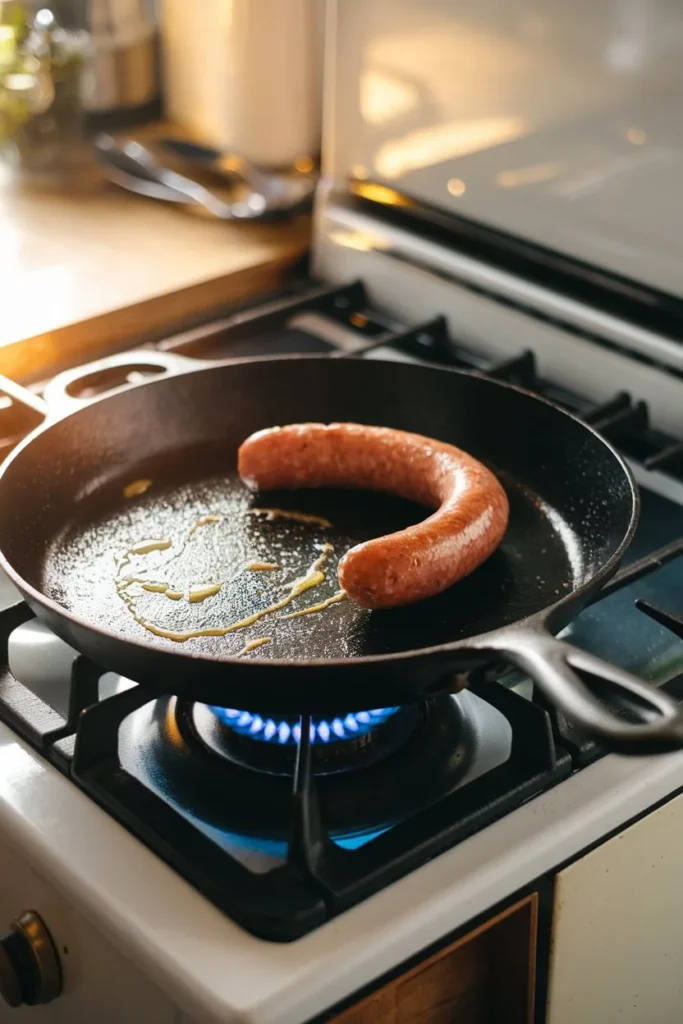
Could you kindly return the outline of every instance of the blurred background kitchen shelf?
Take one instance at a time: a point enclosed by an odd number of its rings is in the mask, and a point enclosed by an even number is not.
[[[130,344],[131,335],[145,341],[172,323],[196,323],[249,296],[278,290],[307,256],[311,224],[303,203],[275,223],[224,224],[204,216],[199,204],[132,196],[107,180],[94,156],[93,139],[104,129],[124,144],[132,139],[153,148],[161,137],[199,142],[219,149],[218,173],[154,148],[155,156],[223,197],[249,195],[251,166],[255,180],[280,182],[282,167],[313,186],[319,151],[323,3],[318,0],[202,0],[200,5],[169,0],[0,0],[0,271],[4,301],[0,321],[0,372],[25,381]],[[55,125],[53,96],[59,83],[61,52],[78,53],[70,83],[72,104],[68,126]],[[34,142],[26,160],[19,144],[28,138]],[[22,109],[19,126],[12,117],[20,93]],[[46,150],[43,132],[55,136]],[[168,198],[152,184],[148,193]],[[35,163],[46,173],[27,173]]]

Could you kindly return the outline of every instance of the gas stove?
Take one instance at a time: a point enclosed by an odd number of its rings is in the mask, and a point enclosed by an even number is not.
[[[135,683],[89,662],[39,623],[6,580],[0,613],[0,719],[49,764],[240,927],[269,942],[292,942],[392,884],[548,791],[583,773],[606,755],[535,693],[529,681],[509,670],[471,675],[466,689],[418,707],[350,709],[322,718],[269,716],[244,709],[210,707],[170,697],[157,699]],[[622,391],[599,403],[539,376],[532,351],[513,352],[505,360],[489,360],[457,344],[439,313],[416,325],[402,324],[375,309],[362,281],[337,286],[298,286],[273,302],[158,343],[169,350],[208,357],[289,351],[356,352],[359,357],[431,361],[463,367],[518,384],[552,399],[601,429],[629,458],[641,482],[641,522],[621,572],[567,630],[574,642],[683,697],[683,581],[678,559],[683,552],[683,463],[677,441],[652,425],[647,403]],[[95,378],[96,389],[105,390],[121,376],[120,366]],[[21,430],[5,409],[8,447]],[[131,366],[144,362],[144,350],[130,352]]]
[[[606,753],[554,710],[521,674],[496,666],[458,680],[454,694],[413,707],[340,707],[327,717],[285,716],[159,697],[81,656],[40,625],[7,580],[0,580],[0,873],[0,909],[11,916],[30,905],[48,928],[65,985],[44,1019],[201,1023],[229,1020],[273,1024],[329,1020],[531,1020],[552,1023],[676,1020],[678,941],[676,838],[683,834],[683,753],[631,759]],[[443,364],[511,382],[556,402],[598,429],[626,456],[641,489],[641,521],[621,571],[565,631],[574,644],[616,663],[683,700],[683,348],[683,295],[668,256],[672,237],[661,217],[646,221],[631,201],[633,185],[654,166],[661,179],[675,155],[666,115],[636,96],[650,74],[661,88],[672,74],[665,0],[648,8],[650,35],[587,5],[580,19],[504,7],[401,0],[332,4],[325,168],[318,196],[311,270],[280,295],[204,324],[130,347],[128,363],[69,370],[69,394],[92,395],[160,371],[148,357],[152,349],[205,359],[302,352]],[[8,400],[0,408],[0,453],[6,453],[39,419]],[[487,69],[485,90],[455,89],[451,48],[461,54],[461,75],[474,74],[463,39]],[[524,919],[524,942],[504,940],[507,924]],[[628,74],[608,64],[633,58],[638,41],[640,64]],[[495,960],[514,964],[515,984],[496,973]],[[485,994],[493,989],[511,1000],[494,1012]],[[536,76],[548,76],[547,102],[539,104]],[[615,952],[608,965],[599,954],[606,942]]]
[[[462,692],[417,707],[361,709],[342,708],[327,718],[288,718],[154,697],[133,682],[86,661],[32,617],[26,605],[9,600],[0,615],[1,645],[0,718],[239,925],[266,940],[291,942],[603,756],[598,746],[571,726],[513,672],[473,675]],[[678,557],[683,553],[683,463],[675,440],[651,426],[646,403],[621,391],[599,404],[540,378],[530,349],[488,362],[457,346],[440,313],[417,325],[399,324],[375,311],[362,281],[336,287],[306,288],[223,323],[212,323],[161,343],[169,350],[208,357],[290,351],[355,352],[359,358],[401,358],[455,365],[519,384],[562,404],[602,430],[647,475],[647,466],[657,467],[656,489],[643,488],[641,523],[621,573],[569,628],[573,642],[683,696],[683,583]],[[96,385],[104,390],[112,383],[104,372]],[[145,355],[131,353],[131,365]]]

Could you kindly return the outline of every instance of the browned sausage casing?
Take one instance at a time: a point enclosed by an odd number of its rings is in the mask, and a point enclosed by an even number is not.
[[[422,436],[393,429],[348,423],[304,423],[272,428],[250,435],[238,450],[238,470],[246,485],[253,490],[288,489],[324,487],[355,488],[389,492],[438,510],[427,519],[407,529],[360,544],[347,552],[339,563],[339,582],[350,598],[366,608],[379,609],[408,604],[437,594],[472,572],[497,548],[505,532],[509,513],[507,496],[495,476],[479,462],[457,447]]]

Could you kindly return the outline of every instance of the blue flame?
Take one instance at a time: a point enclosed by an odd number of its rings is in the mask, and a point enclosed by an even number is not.
[[[282,746],[298,744],[301,734],[300,723],[292,724],[285,719],[261,716],[255,713],[235,709],[210,706],[211,710],[221,722],[238,734],[263,742],[277,744]],[[310,736],[312,744],[323,744],[334,743],[361,737],[385,722],[398,711],[399,707],[391,707],[356,712],[330,719],[322,718],[311,719]]]

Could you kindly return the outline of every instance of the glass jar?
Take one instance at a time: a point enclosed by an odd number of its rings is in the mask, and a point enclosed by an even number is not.
[[[82,100],[82,80],[89,54],[89,38],[86,32],[62,29],[51,8],[39,8],[34,15],[30,4],[16,0],[0,0],[0,144],[18,169],[26,175],[63,179],[73,173],[82,161],[85,147],[85,118]]]

